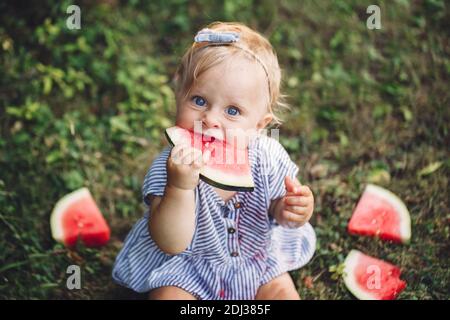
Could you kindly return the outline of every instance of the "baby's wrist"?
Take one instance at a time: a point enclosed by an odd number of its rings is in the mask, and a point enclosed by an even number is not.
[[[183,194],[192,192],[195,189],[184,188],[180,186],[175,185],[168,183],[167,184],[165,189],[165,193],[166,195],[168,194],[172,195],[177,194]]]
[[[174,190],[183,191],[191,191],[195,190],[196,186],[195,184],[195,186],[191,183],[180,181],[182,179],[170,179],[170,177],[168,177],[166,188],[170,188]],[[176,182],[176,183],[174,182],[175,180]]]

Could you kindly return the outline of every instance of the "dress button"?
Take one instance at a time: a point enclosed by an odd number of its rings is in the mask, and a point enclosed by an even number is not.
[[[228,227],[228,233],[232,234],[235,233],[236,230],[234,228],[230,227],[229,229]]]
[[[237,257],[239,255],[238,252],[232,252],[231,255],[233,257]]]
[[[240,202],[236,202],[234,205],[234,207],[237,209],[242,207],[240,206],[242,206]]]

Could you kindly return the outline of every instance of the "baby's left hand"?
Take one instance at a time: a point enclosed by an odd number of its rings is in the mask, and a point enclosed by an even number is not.
[[[311,189],[307,186],[301,185],[298,179],[293,180],[289,177],[287,175],[285,179],[286,195],[282,198],[281,198],[275,208],[274,216],[278,223],[283,226],[295,227],[299,227],[308,222],[312,215],[314,207],[314,198]]]

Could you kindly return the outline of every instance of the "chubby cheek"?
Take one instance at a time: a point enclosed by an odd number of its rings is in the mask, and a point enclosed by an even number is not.
[[[175,124],[183,128],[188,129],[192,129],[194,126],[194,121],[199,120],[198,117],[197,113],[194,111],[188,109],[190,108],[184,108],[182,107],[177,109],[176,118]]]
[[[239,147],[247,147],[250,142],[255,136],[257,132],[257,131],[256,127],[250,126],[246,126],[245,124],[239,127],[231,126],[227,129],[226,134],[227,139],[228,141],[232,141],[236,144],[237,143]]]

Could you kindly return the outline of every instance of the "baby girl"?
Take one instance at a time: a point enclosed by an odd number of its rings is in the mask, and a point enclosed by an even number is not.
[[[314,199],[310,188],[300,184],[296,177],[298,169],[278,140],[259,133],[256,137],[244,137],[254,183],[254,191],[226,191],[212,186],[199,178],[199,172],[208,160],[208,152],[200,153],[187,144],[165,148],[152,164],[143,184],[143,198],[149,210],[136,224],[127,237],[114,265],[113,277],[116,282],[139,292],[149,292],[150,299],[300,299],[295,285],[288,272],[304,266],[314,254],[316,240],[314,230],[308,222],[313,212]],[[271,45],[263,36],[242,24],[214,22],[197,34],[192,45],[183,57],[176,74],[176,125],[192,131],[196,122],[208,136],[220,139],[254,131],[261,133],[270,124],[281,122],[275,113],[284,105],[280,91],[281,74],[276,55]]]

